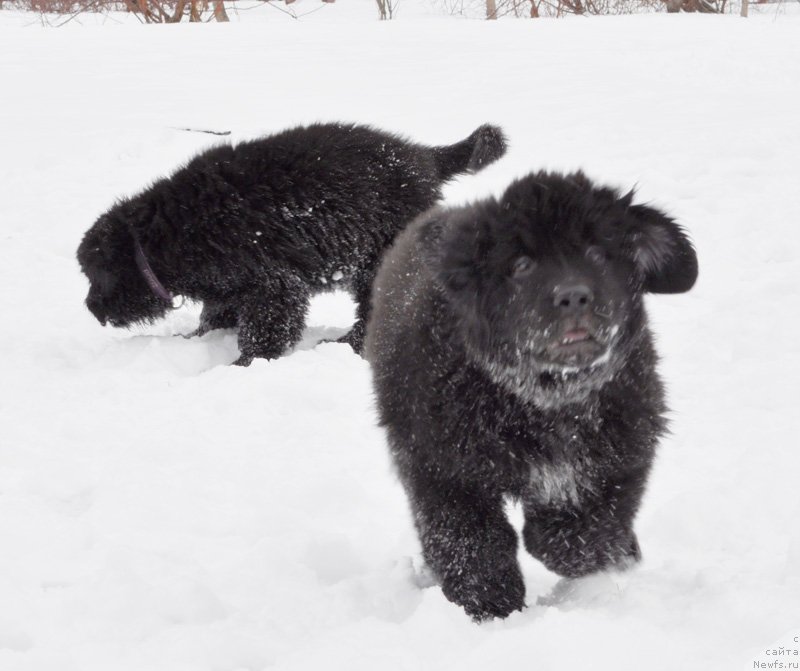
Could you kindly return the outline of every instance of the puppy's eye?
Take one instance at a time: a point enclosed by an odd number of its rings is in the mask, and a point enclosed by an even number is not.
[[[597,264],[604,264],[608,259],[606,251],[600,246],[595,245],[588,248],[585,253],[585,257],[591,262]]]
[[[521,256],[515,260],[512,269],[512,276],[516,278],[527,276],[534,270],[536,265],[534,260],[528,256]]]

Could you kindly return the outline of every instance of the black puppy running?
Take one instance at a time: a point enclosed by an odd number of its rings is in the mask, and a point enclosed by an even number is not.
[[[637,560],[640,554],[633,524],[659,437],[665,430],[665,401],[642,295],[690,290],[698,274],[695,251],[679,226],[655,208],[632,204],[632,196],[594,185],[585,176],[538,173],[513,183],[499,200],[491,199],[463,208],[431,211],[406,228],[385,256],[376,279],[366,345],[367,358],[372,365],[381,421],[412,507],[426,561],[440,580],[444,594],[476,619],[505,616],[524,606],[525,587],[516,556],[517,536],[504,514],[503,499],[507,494],[522,501],[525,517],[523,536],[526,549],[555,573],[572,578]]]

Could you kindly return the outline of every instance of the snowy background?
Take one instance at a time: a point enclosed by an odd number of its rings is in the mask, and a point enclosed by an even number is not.
[[[342,0],[298,22],[274,10],[224,24],[143,26],[115,17],[77,20],[60,29],[42,28],[35,16],[0,10],[0,669],[4,671],[164,671],[570,669],[659,671],[754,668],[772,642],[800,629],[800,288],[800,13],[785,5],[751,16],[654,15],[553,21],[464,21],[435,15],[424,0],[404,0],[398,20],[378,23],[371,1]],[[637,527],[645,559],[632,573],[586,579],[569,594],[542,606],[558,579],[522,553],[530,608],[503,621],[476,626],[424,576],[404,495],[391,469],[382,432],[376,426],[367,364],[344,345],[313,343],[348,328],[353,306],[343,294],[316,299],[304,343],[281,359],[237,369],[235,334],[221,331],[190,341],[174,336],[194,329],[200,306],[188,306],[155,326],[128,332],[100,327],[82,305],[87,286],[73,255],[83,233],[117,196],[134,193],[221,138],[176,130],[189,127],[231,131],[234,142],[315,119],[368,122],[432,144],[456,141],[487,120],[503,125],[512,141],[508,156],[482,174],[451,183],[445,195],[452,204],[501,191],[510,180],[535,168],[576,169],[623,189],[638,184],[639,198],[665,208],[691,231],[698,249],[702,276],[691,294],[648,298],[673,409],[672,435],[664,441]]]

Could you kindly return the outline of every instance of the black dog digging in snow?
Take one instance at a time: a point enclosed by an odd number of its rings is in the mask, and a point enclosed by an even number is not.
[[[201,154],[169,178],[158,181],[142,193],[118,203],[98,219],[79,245],[78,260],[91,285],[85,304],[102,324],[126,326],[163,317],[170,308],[172,293],[204,302],[197,336],[215,328],[239,328],[240,364],[249,364],[254,357],[275,358],[300,339],[310,296],[338,286],[349,290],[357,302],[357,322],[343,340],[360,353],[368,311],[371,286],[380,256],[404,225],[435,203],[445,182],[460,173],[476,172],[505,153],[504,133],[496,126],[484,125],[460,143],[430,148],[365,126],[320,123],[233,146],[219,146]]]
[[[376,278],[366,342],[366,355],[372,366],[381,421],[412,508],[425,559],[440,581],[445,595],[476,619],[503,617],[524,606],[525,588],[516,557],[517,535],[504,515],[503,496],[513,496],[522,503],[525,519],[523,538],[526,549],[552,571],[569,578],[627,565],[640,557],[633,525],[658,440],[665,429],[664,394],[643,303],[643,293],[682,293],[694,286],[698,265],[693,247],[679,226],[655,208],[632,204],[632,196],[596,186],[581,173],[566,175],[538,173],[512,183],[503,196],[458,209],[434,209],[409,225],[386,254]]]

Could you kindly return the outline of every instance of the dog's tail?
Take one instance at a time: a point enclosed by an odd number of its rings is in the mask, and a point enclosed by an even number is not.
[[[433,154],[439,168],[440,176],[444,181],[459,173],[475,173],[497,160],[505,154],[507,147],[505,135],[500,127],[494,125],[484,124],[478,128],[467,138],[455,144],[433,148]]]

